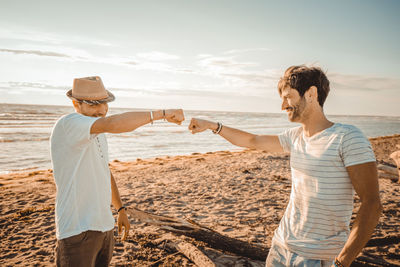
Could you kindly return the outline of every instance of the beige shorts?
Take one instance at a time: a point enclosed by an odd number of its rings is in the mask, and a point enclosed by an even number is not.
[[[114,242],[113,230],[105,232],[95,231],[91,231],[89,230],[74,236],[59,240],[57,240],[56,253],[56,265],[64,267],[65,266],[83,266],[87,267],[96,266],[108,266],[111,260],[115,241]]]

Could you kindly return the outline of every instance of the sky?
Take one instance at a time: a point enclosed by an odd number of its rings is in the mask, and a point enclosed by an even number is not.
[[[373,1],[367,0],[325,1],[210,0],[106,1],[0,0],[0,103],[71,105],[71,101],[64,95],[72,86],[74,78],[99,75],[107,89],[113,92],[117,99],[109,107],[146,108],[180,108],[194,110],[206,110],[281,113],[281,102],[277,89],[278,80],[289,66],[304,64],[321,67],[326,73],[331,85],[331,90],[324,107],[325,113],[335,115],[379,115],[400,116],[400,29],[400,1]]]

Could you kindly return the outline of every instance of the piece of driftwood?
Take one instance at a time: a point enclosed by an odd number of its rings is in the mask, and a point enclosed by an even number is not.
[[[195,246],[187,242],[183,241],[179,241],[177,242],[169,242],[165,245],[170,248],[178,251],[183,254],[194,263],[199,267],[216,267],[215,263],[207,256],[200,250]]]
[[[400,178],[396,175],[388,173],[381,171],[378,172],[378,177],[381,178],[385,179],[389,179],[393,181],[398,181],[399,179]]]
[[[400,244],[400,236],[396,235],[392,235],[394,236],[379,237],[370,239],[366,245],[365,247],[370,247],[383,246],[387,246],[396,244]]]
[[[161,263],[164,261],[169,257],[172,257],[176,255],[182,253],[178,251],[172,254],[169,254],[169,255],[149,264],[149,267],[159,266],[157,265]]]
[[[398,170],[395,168],[381,164],[378,164],[377,169],[378,167],[378,170],[385,172],[389,174],[392,174],[397,176],[398,174]]]
[[[396,164],[397,166],[397,170],[399,178],[399,183],[400,181],[400,150],[398,151],[393,152],[390,156]],[[399,145],[398,143],[397,148],[400,148],[400,144]]]
[[[265,261],[268,254],[268,248],[255,245],[239,240],[222,235],[215,231],[189,220],[183,220],[170,217],[156,215],[133,208],[128,208],[127,211],[132,218],[154,225],[158,226],[162,229],[171,232],[191,237],[197,240],[207,243],[210,247],[228,252],[255,260],[261,261]],[[375,257],[366,253],[358,257],[351,265],[353,267],[357,267],[362,266],[366,267],[387,266],[397,266],[387,262],[383,259]],[[377,246],[397,243],[399,240],[395,238],[390,238],[390,240],[377,239],[370,241],[366,246]],[[183,251],[182,253],[186,255]]]
[[[392,153],[391,152],[390,159],[391,157],[398,167],[400,167],[400,150],[398,151],[396,151]],[[398,148],[400,148],[400,145],[397,145]]]
[[[351,267],[397,267],[395,266],[399,267],[399,265],[395,265],[388,262],[382,259],[373,257],[374,256],[368,255],[360,255],[351,265]]]
[[[187,236],[206,243],[212,248],[221,250],[252,259],[254,260],[265,261],[268,254],[268,248],[253,244],[223,235],[209,228],[200,225],[190,220],[183,220],[170,217],[156,215],[133,208],[128,208],[127,211],[130,217],[150,224],[159,226],[160,228],[170,232]]]

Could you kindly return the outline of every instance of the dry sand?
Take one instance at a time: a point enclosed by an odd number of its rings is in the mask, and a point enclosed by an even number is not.
[[[258,151],[235,152],[223,151],[220,152],[143,160],[132,162],[120,162],[116,160],[110,163],[111,168],[117,181],[122,198],[125,205],[161,215],[193,220],[228,236],[269,247],[274,230],[277,226],[286,206],[290,191],[290,178],[289,157],[285,154],[270,154]],[[55,231],[54,217],[55,187],[51,170],[15,173],[0,176],[0,197],[1,201],[0,218],[0,266],[33,265],[54,265]],[[154,266],[195,266],[181,254],[172,252],[164,248],[160,238],[165,233],[155,227],[131,220],[132,226],[131,234],[128,240],[122,244],[117,235],[112,266],[146,266],[158,261]],[[384,211],[372,238],[380,245],[368,247],[363,250],[363,255],[379,257],[395,265],[400,265],[400,219],[400,183],[380,178],[380,188]],[[400,135],[371,139],[378,161],[393,164],[389,157],[390,153],[396,150],[396,144],[400,144]],[[223,255],[220,251],[205,249],[209,255],[216,257]],[[359,200],[356,195],[354,212],[358,210]],[[196,246],[203,247],[197,241]]]

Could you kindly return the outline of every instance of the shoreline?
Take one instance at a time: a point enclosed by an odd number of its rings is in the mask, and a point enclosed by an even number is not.
[[[197,152],[193,152],[189,154],[175,155],[156,156],[148,158],[137,158],[133,160],[126,160],[128,161],[116,159],[110,160],[110,164],[112,162],[123,162],[127,163],[136,162],[137,160],[150,161],[161,158],[162,159],[168,159],[176,157],[189,157],[193,155],[205,154],[204,155],[219,153],[222,152],[229,152],[234,153],[246,151],[251,149],[241,148],[238,147],[237,149],[229,150],[224,150],[212,151],[203,153]],[[0,171],[0,176],[5,175],[16,173],[31,172],[49,170],[51,170],[51,168],[42,168],[35,166],[30,167],[24,168],[20,170],[16,170]],[[385,140],[395,139],[400,137],[400,134],[392,134],[394,135],[390,135],[380,136],[368,138],[372,145],[375,142],[379,142]]]
[[[228,112],[239,113],[245,113],[266,114],[283,114],[285,113],[279,112],[266,112],[258,111],[260,112],[254,111],[240,111],[218,110],[198,110],[184,109],[184,111],[195,112],[209,112],[224,113]],[[7,105],[28,106],[40,106],[68,108],[73,108],[73,106],[71,105],[59,105],[45,104],[25,103],[27,104],[20,103],[2,102],[4,103],[0,103],[0,105]],[[387,115],[365,114],[350,114],[352,115],[346,114],[325,114],[328,116],[345,116],[366,117],[390,117],[399,118],[400,116],[400,115]],[[128,109],[142,111],[146,111],[154,109],[155,108],[136,108],[128,107],[114,106],[116,107],[112,107],[112,109]]]
[[[266,247],[270,246],[272,236],[285,210],[291,191],[289,154],[279,153],[269,153],[254,150],[222,151],[176,156],[157,157],[126,162],[114,160],[109,163],[117,183],[124,205],[160,215],[191,220],[227,236]],[[45,169],[0,175],[0,239],[0,265],[54,265],[55,232],[54,211],[56,189],[51,169]],[[124,243],[115,233],[116,243],[111,266],[123,265],[146,266],[157,261],[168,266],[194,266],[186,257],[164,249],[161,240],[166,233],[156,227],[131,219],[131,228],[130,237]],[[392,264],[400,265],[400,244],[398,240],[400,229],[400,183],[379,177],[381,196],[384,211],[372,237],[381,245],[365,247],[363,251],[365,255],[380,258]],[[400,135],[395,135],[370,139],[378,161],[390,162],[389,156],[400,142]],[[360,203],[357,194],[354,201],[353,220]],[[221,252],[212,251],[212,255],[222,255]],[[115,219],[116,211],[112,208]],[[195,243],[201,248],[201,244]]]

